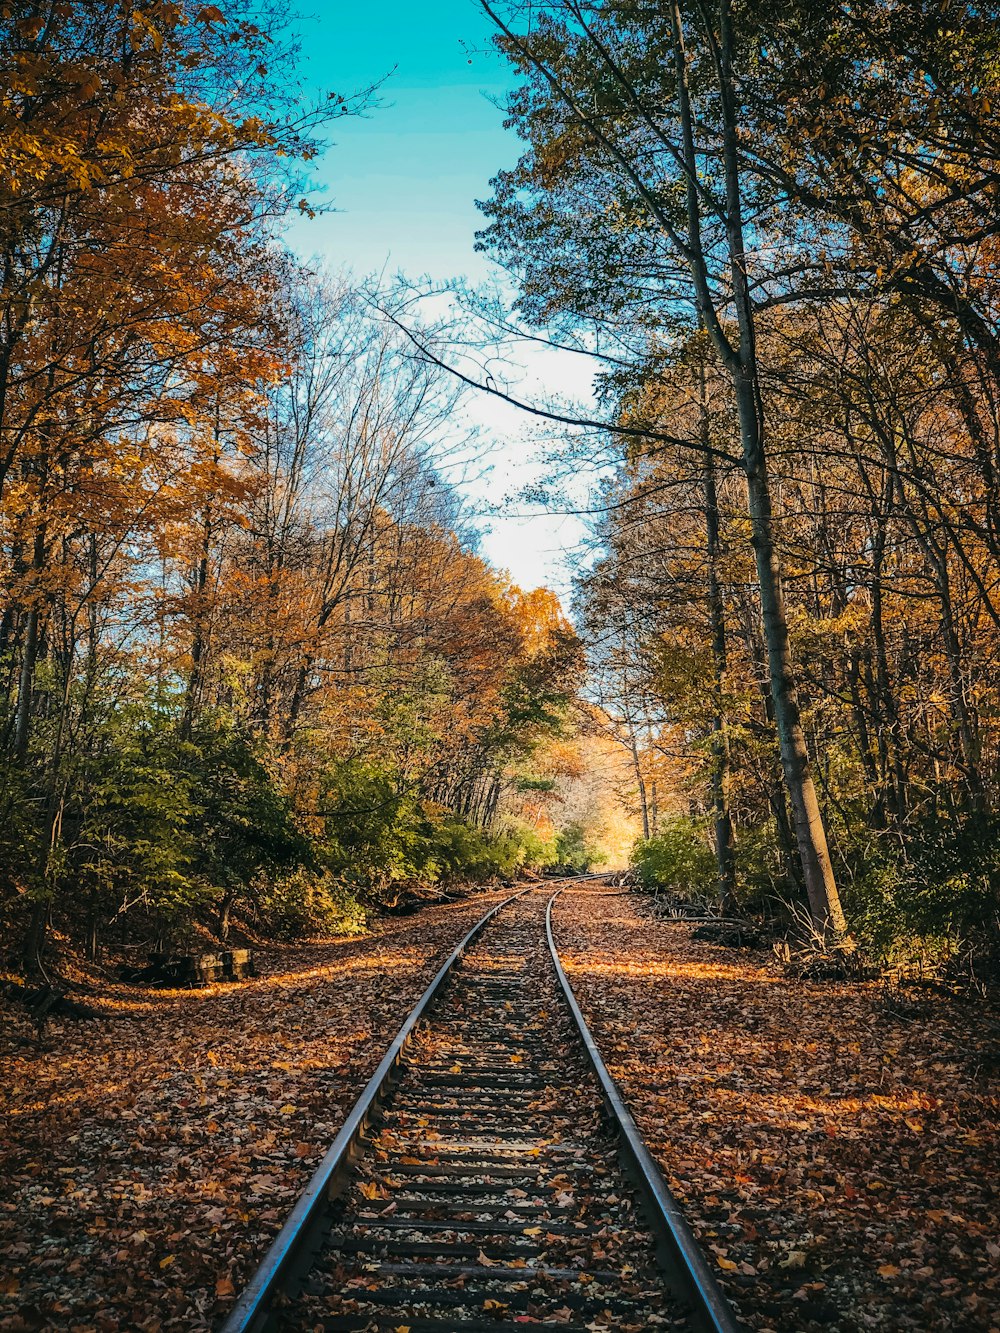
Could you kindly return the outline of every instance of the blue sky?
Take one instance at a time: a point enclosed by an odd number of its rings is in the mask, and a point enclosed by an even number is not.
[[[334,143],[319,172],[339,213],[311,227],[296,227],[296,242],[307,247],[318,243],[333,263],[342,262],[363,271],[401,268],[414,277],[427,271],[440,280],[461,271],[477,278],[485,276],[487,263],[473,252],[473,234],[480,221],[474,201],[489,194],[488,180],[499,167],[513,164],[518,154],[518,140],[502,128],[502,114],[486,97],[503,95],[506,84],[506,66],[488,50],[489,29],[475,0],[438,0],[425,7],[393,0],[365,6],[333,1],[318,16],[303,21],[303,72],[315,87],[346,94],[389,75],[378,96],[382,106],[362,119],[346,119],[334,127]]]
[[[490,25],[474,0],[437,0],[423,6],[392,0],[366,5],[331,0],[301,23],[304,76],[314,88],[346,94],[388,76],[378,96],[382,105],[366,117],[345,119],[334,126],[333,143],[316,172],[336,212],[293,222],[288,238],[305,259],[319,254],[329,266],[350,268],[357,274],[404,271],[412,279],[426,274],[438,282],[463,275],[478,283],[489,277],[489,261],[474,252],[474,233],[483,221],[474,201],[489,196],[489,179],[499,168],[514,165],[520,150],[518,138],[503,128],[501,111],[489,99],[504,94],[508,69],[489,48]],[[581,529],[578,521],[550,515],[490,519],[483,552],[526,588],[547,583],[564,593]],[[472,505],[487,498],[497,503],[540,474],[532,420],[485,398],[469,404],[469,417],[481,429],[488,479],[470,487]],[[578,367],[552,355],[545,362],[534,356],[525,364],[526,388],[544,375],[546,386],[575,393],[586,389],[587,378]]]

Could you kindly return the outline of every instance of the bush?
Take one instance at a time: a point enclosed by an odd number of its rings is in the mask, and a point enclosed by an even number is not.
[[[291,805],[268,766],[264,747],[221,717],[209,715],[185,737],[166,699],[151,693],[122,703],[105,721],[92,755],[78,759],[71,773],[61,841],[49,855],[47,869],[59,902],[83,905],[88,918],[92,952],[96,953],[102,928],[112,921],[135,916],[162,943],[182,943],[213,908],[219,909],[219,932],[225,937],[230,907],[248,894],[256,876],[302,863],[310,850],[295,826]]]
[[[776,821],[772,816],[760,822],[744,822],[739,825],[737,836],[736,872],[737,880],[737,899],[743,911],[752,913],[757,912],[769,917],[785,916],[787,900],[800,898],[804,893],[793,873],[789,874],[789,862],[782,848],[781,837]],[[793,866],[797,866],[797,855],[792,858]]]
[[[558,863],[568,870],[583,873],[590,871],[593,866],[604,864],[608,859],[605,853],[588,841],[586,828],[581,824],[574,821],[559,831],[556,842],[558,859]]]
[[[215,889],[196,863],[202,848],[194,825],[200,792],[192,767],[197,750],[181,738],[169,718],[158,713],[153,697],[125,703],[114,717],[108,719],[95,754],[79,762],[72,776],[75,800],[68,803],[61,857],[60,900],[86,902],[95,952],[104,926],[115,919],[137,916],[161,943],[184,941],[194,920],[215,901]]]
[[[496,873],[505,877],[510,877],[522,869],[538,870],[556,863],[558,856],[556,840],[551,837],[545,837],[530,825],[513,821],[506,827],[491,835],[497,868]]]
[[[557,863],[558,858],[557,840],[551,837],[545,837],[534,828],[526,825],[517,824],[511,826],[504,836],[508,839],[508,844],[516,849],[516,860],[515,869],[527,868],[538,870]]]
[[[259,877],[254,886],[256,920],[265,933],[275,937],[289,939],[330,935],[359,934],[366,926],[366,912],[355,895],[328,873],[314,873],[301,868],[275,877]]]
[[[546,840],[528,825],[512,824],[496,830],[484,828],[447,814],[434,827],[431,837],[432,855],[431,861],[441,882],[455,883],[459,882],[480,883],[499,878],[509,878],[525,867],[540,868],[556,860],[556,848],[552,840]]]
[[[936,966],[954,956],[966,944],[981,954],[996,953],[1000,947],[998,916],[1000,909],[1000,819],[979,813],[968,817],[957,827],[952,823],[928,821],[914,829],[903,848],[887,841],[854,852],[853,878],[845,890],[845,906],[852,930],[875,958],[886,964]]]
[[[327,831],[322,850],[323,863],[330,871],[381,902],[393,898],[393,886],[402,884],[475,883],[509,877],[525,866],[539,867],[556,861],[556,845],[528,825],[512,824],[499,829],[486,829],[433,803],[424,802],[390,770],[365,761],[348,761],[330,769],[326,780],[323,799]]]
[[[188,779],[193,795],[190,826],[196,849],[196,869],[206,880],[224,890],[242,891],[259,872],[289,868],[302,863],[310,854],[306,839],[297,830],[290,800],[267,763],[263,745],[253,737],[217,719],[208,719],[194,732],[189,749]]]
[[[409,881],[434,882],[437,878],[437,865],[434,860],[433,827],[415,793],[391,770],[371,761],[349,760],[332,765],[326,774],[322,794],[325,828],[320,854],[324,865],[337,877],[369,892],[376,900],[391,897],[392,886]]]
[[[678,818],[668,822],[655,837],[637,840],[630,859],[646,889],[665,888],[686,899],[699,900],[717,894],[717,870],[715,856],[706,843],[700,824],[688,819]]]

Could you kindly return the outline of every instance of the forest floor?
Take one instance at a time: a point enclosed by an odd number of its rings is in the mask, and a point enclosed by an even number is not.
[[[0,1330],[114,1331],[200,1330],[215,1327],[283,1221],[399,1027],[438,966],[466,929],[509,889],[387,920],[362,937],[262,950],[256,956],[262,974],[255,980],[194,990],[155,990],[119,985],[89,1001],[111,1015],[106,1021],[52,1020],[40,1050],[21,1009],[0,1006],[0,1296]]]
[[[715,1257],[725,1287],[749,1326],[759,1331],[951,1330],[1000,1332],[1000,1012],[995,1005],[916,993],[892,996],[878,983],[804,983],[786,978],[769,953],[694,942],[690,927],[654,920],[641,898],[567,894],[557,906],[556,929],[560,950],[599,1047],[705,1249]]]
[[[568,970],[610,1066],[679,1198],[747,1323],[757,1331],[1000,1330],[997,1162],[1000,1158],[996,1039],[1000,1015],[995,1008],[938,997],[888,1004],[878,984],[806,984],[786,979],[769,954],[693,942],[688,927],[651,920],[641,899],[579,894],[560,899],[555,925]],[[151,1332],[213,1328],[282,1222],[405,1015],[449,949],[504,890],[384,922],[365,937],[263,951],[259,979],[192,991],[155,991],[115,985],[96,1001],[111,1016],[98,1022],[53,1021],[40,1050],[20,1010],[0,1011],[0,1121],[0,1329]]]

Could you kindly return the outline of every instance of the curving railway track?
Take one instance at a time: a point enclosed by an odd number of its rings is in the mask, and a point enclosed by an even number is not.
[[[411,1333],[616,1330],[683,1329],[735,1333],[739,1326],[606,1071],[558,958],[551,907],[563,888],[518,893],[487,914],[454,951],[409,1017],[221,1332],[254,1333],[264,1330],[404,1330]]]

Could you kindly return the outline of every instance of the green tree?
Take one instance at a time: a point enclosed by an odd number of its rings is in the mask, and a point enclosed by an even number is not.
[[[485,0],[482,7],[500,29],[499,44],[523,79],[509,103],[509,119],[530,147],[515,170],[498,175],[483,243],[520,274],[524,310],[538,318],[582,318],[606,325],[633,302],[645,306],[644,322],[658,312],[668,328],[684,322],[704,329],[730,385],[737,415],[741,464],[745,475],[773,712],[805,884],[814,920],[841,932],[845,926],[803,730],[774,525],[767,432],[758,348],[758,296],[747,241],[752,218],[773,201],[764,179],[748,171],[740,142],[753,125],[742,95],[741,65],[759,31],[745,12],[722,0],[714,7],[675,2],[660,10],[617,1],[587,8],[568,0],[551,7],[526,30],[516,30]]]
[[[295,825],[291,802],[263,760],[261,742],[224,721],[205,717],[189,738],[185,778],[193,795],[189,829],[196,849],[192,869],[220,894],[220,933],[223,939],[228,936],[232,906],[241,897],[246,897],[259,874],[297,866],[309,857],[308,844]]]

